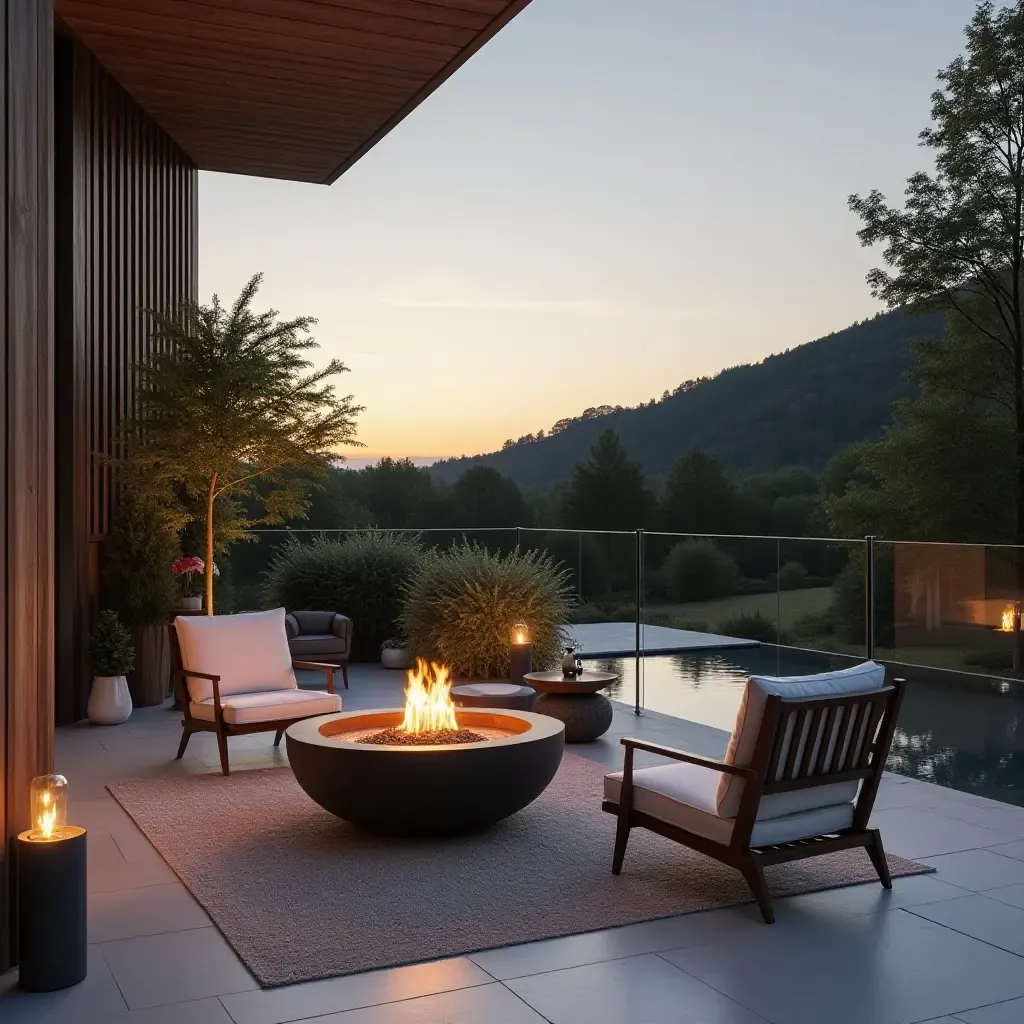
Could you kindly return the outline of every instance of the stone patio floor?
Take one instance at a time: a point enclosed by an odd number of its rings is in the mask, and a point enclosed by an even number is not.
[[[884,780],[874,817],[889,851],[935,865],[935,875],[898,879],[890,894],[873,884],[778,900],[776,925],[764,926],[752,906],[718,910],[411,966],[263,991],[256,984],[200,907],[103,787],[113,780],[218,771],[214,737],[194,736],[184,761],[174,762],[180,716],[165,708],[138,709],[126,725],[110,728],[76,727],[57,730],[57,768],[72,781],[72,821],[89,827],[89,978],[78,987],[61,993],[31,996],[16,989],[16,971],[0,977],[0,1022],[124,1022],[128,1024],[273,1024],[312,1019],[321,1024],[726,1024],[1018,1024],[1024,1020],[1024,809],[890,775]],[[620,736],[635,735],[720,757],[728,737],[722,731],[653,713],[637,719],[625,705],[617,705],[612,730],[598,742],[572,749],[608,766],[621,766]],[[402,676],[372,667],[354,667],[345,708],[393,706],[401,700]],[[286,756],[266,734],[231,740],[233,769],[285,765]]]

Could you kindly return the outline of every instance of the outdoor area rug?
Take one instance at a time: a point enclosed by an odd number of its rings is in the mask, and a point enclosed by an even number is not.
[[[376,969],[750,902],[750,893],[738,872],[641,829],[632,832],[622,875],[610,874],[615,820],[600,810],[604,767],[567,752],[552,784],[534,804],[481,834],[445,839],[413,840],[373,837],[329,815],[304,794],[288,768],[239,771],[227,778],[214,774],[123,782],[108,787],[206,911],[261,985],[268,987]],[[792,895],[878,879],[864,851],[853,850],[766,869],[769,883],[775,895]],[[889,855],[893,876],[925,873],[934,869]]]

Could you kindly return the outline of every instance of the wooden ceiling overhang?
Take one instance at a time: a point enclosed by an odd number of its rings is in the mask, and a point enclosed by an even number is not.
[[[526,0],[55,0],[55,13],[201,169],[329,184],[355,163],[531,1]]]

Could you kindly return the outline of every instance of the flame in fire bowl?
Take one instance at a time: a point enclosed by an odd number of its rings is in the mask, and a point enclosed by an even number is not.
[[[560,764],[564,747],[564,724],[552,717],[509,710],[459,709],[458,726],[488,737],[480,742],[422,745],[366,742],[374,734],[401,727],[405,712],[401,709],[346,712],[305,720],[288,728],[286,735],[288,757],[297,781],[308,796],[331,814],[375,832],[396,835],[449,835],[478,830],[519,811],[538,797],[552,780]]]

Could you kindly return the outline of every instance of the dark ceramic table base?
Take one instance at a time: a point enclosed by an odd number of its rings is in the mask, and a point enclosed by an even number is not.
[[[613,721],[613,710],[610,700],[600,693],[579,694],[540,693],[533,706],[534,713],[547,715],[561,721],[565,726],[565,742],[570,743],[583,743],[595,740],[607,731]]]

